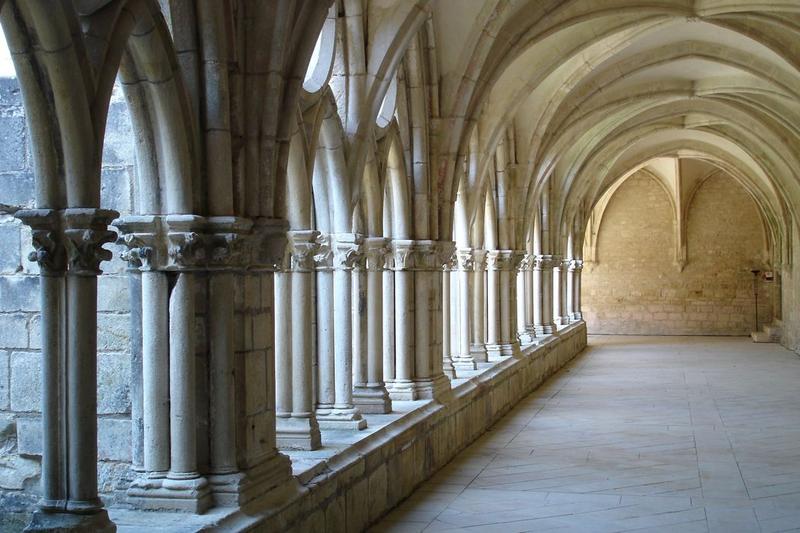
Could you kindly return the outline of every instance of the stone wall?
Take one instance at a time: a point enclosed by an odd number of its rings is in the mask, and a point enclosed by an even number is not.
[[[792,233],[791,238],[793,245],[791,250],[792,258],[791,265],[784,265],[783,271],[782,284],[783,291],[782,306],[783,331],[782,344],[788,348],[800,354],[800,274],[798,270],[800,266],[800,232],[798,228],[798,221],[793,221],[791,229]]]
[[[41,397],[41,369],[38,266],[26,259],[32,249],[30,231],[10,214],[0,214],[0,498],[6,511],[21,508],[35,500],[39,490],[41,447],[40,401]],[[130,308],[128,282],[124,264],[115,250],[115,260],[102,264],[104,274],[98,280],[98,445],[100,490],[105,493],[112,491],[117,481],[128,476],[131,448],[130,407],[129,389],[131,378],[130,349]],[[33,207],[35,194],[31,156],[18,82],[14,79],[0,78],[0,203],[13,208]],[[131,210],[134,151],[130,120],[121,90],[117,87],[110,107],[103,159],[101,200],[104,206],[125,213]]]
[[[749,272],[754,266],[766,270],[764,232],[755,203],[743,188],[729,176],[717,172],[702,184],[690,204],[687,217],[687,263],[681,272],[675,260],[675,236],[673,211],[668,195],[655,180],[639,172],[620,186],[610,201],[602,220],[597,246],[597,263],[587,263],[583,273],[583,311],[590,333],[615,334],[684,335],[747,335],[754,329],[753,275]],[[759,325],[771,321],[773,283],[759,282]]]

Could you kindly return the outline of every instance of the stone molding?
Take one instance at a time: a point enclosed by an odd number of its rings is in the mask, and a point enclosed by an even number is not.
[[[520,262],[519,263],[517,270],[521,272],[527,271],[531,271],[534,269],[535,255],[528,253],[524,253]]]
[[[455,250],[455,244],[451,241],[415,240],[393,240],[391,243],[392,265],[391,269],[397,271],[441,271],[451,263]]]
[[[387,262],[390,251],[389,244],[391,240],[379,237],[364,238],[363,245],[363,252],[366,262],[365,267],[367,271],[378,272],[383,271],[387,269]]]
[[[109,229],[109,223],[118,215],[117,211],[95,208],[68,208],[63,210],[41,209],[20,210],[14,215],[32,230],[32,242],[35,249],[27,256],[30,261],[38,263],[43,275],[60,275],[66,272],[71,275],[95,276],[100,274],[100,263],[112,259],[112,252],[102,247],[114,241],[117,233]]]
[[[583,260],[581,259],[572,259],[569,263],[569,270],[573,272],[578,272],[582,271],[583,267]]]
[[[541,270],[548,269],[559,268],[562,262],[562,257],[557,255],[536,255],[535,258],[535,263],[538,263],[538,267],[534,264],[534,268],[537,268]]]
[[[457,249],[455,255],[456,264],[456,268],[460,271],[472,271],[474,262],[473,253],[472,249],[468,248],[462,249]]]
[[[294,230],[287,233],[287,250],[289,255],[290,269],[294,272],[314,272],[315,258],[320,246],[318,240],[319,232],[314,230]]]
[[[486,269],[492,271],[516,271],[524,256],[524,252],[520,252],[515,250],[489,250],[486,255]]]
[[[486,271],[486,261],[487,251],[483,249],[472,249],[473,261],[473,272]]]
[[[263,218],[251,219],[230,216],[204,217],[193,215],[132,215],[117,219],[112,223],[121,232],[117,242],[129,248],[121,257],[128,262],[130,267],[145,271],[257,270],[275,271],[281,267],[287,245],[287,221]]]

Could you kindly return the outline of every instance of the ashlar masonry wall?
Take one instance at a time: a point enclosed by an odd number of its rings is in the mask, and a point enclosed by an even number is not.
[[[586,263],[583,273],[583,313],[590,333],[603,334],[688,335],[748,335],[754,328],[753,268],[768,269],[763,226],[755,202],[732,177],[720,172],[708,178],[696,192],[689,206],[686,222],[687,262],[682,272],[675,261],[675,219],[668,195],[654,179],[643,173],[637,173],[624,182],[612,197],[603,217],[597,244],[597,263]],[[774,283],[759,281],[759,324],[771,322]]]

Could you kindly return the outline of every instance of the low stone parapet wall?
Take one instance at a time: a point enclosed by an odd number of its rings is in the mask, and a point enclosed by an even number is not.
[[[448,463],[460,452],[484,433],[515,405],[582,351],[587,343],[585,323],[580,322],[565,327],[541,344],[524,348],[522,358],[508,358],[456,387],[439,402],[432,401],[422,405],[317,466],[312,477],[299,476],[293,485],[271,495],[269,500],[256,500],[245,508],[220,519],[216,526],[227,530],[280,531],[359,531],[376,521],[408,496],[419,485]]]

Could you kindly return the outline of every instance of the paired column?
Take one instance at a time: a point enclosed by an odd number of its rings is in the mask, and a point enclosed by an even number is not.
[[[556,263],[560,263],[560,258],[552,255],[536,255],[534,261],[533,279],[534,281],[534,325],[536,336],[543,336],[553,334],[556,330],[553,313],[553,269]]]
[[[290,255],[289,272],[276,275],[275,307],[276,311],[276,437],[278,446],[283,448],[313,450],[321,447],[321,437],[318,423],[313,410],[312,304],[313,294],[314,257],[320,247],[317,242],[318,232],[307,230],[303,231],[289,231],[288,236],[288,248]]]
[[[443,372],[442,343],[442,324],[436,319],[442,312],[442,268],[452,255],[452,243],[442,243],[424,240],[396,240],[392,242],[395,295],[395,376],[391,386],[387,385],[392,400],[409,400],[435,398],[449,390],[449,381]]]
[[[114,531],[115,527],[109,518],[97,494],[97,326],[96,322],[97,284],[100,263],[111,258],[111,252],[103,249],[103,245],[114,240],[114,233],[107,227],[117,212],[93,208],[70,208],[62,211],[39,209],[17,211],[16,217],[31,228],[34,250],[28,258],[40,265],[40,293],[42,352],[42,498],[27,531],[49,530]]]
[[[482,362],[487,361],[488,357],[486,348],[487,340],[486,308],[487,304],[486,299],[486,250],[473,250],[473,265],[470,283],[471,308],[472,314],[471,332],[472,336],[470,350],[474,360],[477,362]]]
[[[583,319],[581,308],[581,279],[583,267],[583,259],[573,259],[570,264],[570,268],[572,283],[572,311],[571,318],[575,321],[579,321]]]
[[[518,336],[521,344],[532,344],[536,342],[535,337],[535,330],[533,320],[533,277],[534,255],[526,253],[519,265],[517,272],[517,314]]]
[[[522,259],[522,254],[511,250],[492,250],[487,253],[488,313],[487,351],[489,360],[493,361],[505,356],[519,355],[520,351],[519,343],[516,337],[516,309],[514,297],[516,290],[516,283],[513,278],[517,266]]]
[[[456,250],[456,262],[457,296],[450,300],[457,302],[455,316],[457,320],[457,345],[452,347],[456,353],[453,359],[453,365],[456,370],[475,370],[477,366],[471,350],[470,303],[470,281],[473,271],[473,252],[470,248]]]
[[[569,266],[569,260],[558,257],[554,266],[554,311],[556,324],[563,326],[568,325],[570,321],[567,309]]]
[[[325,240],[329,249],[318,256],[318,267],[324,272],[330,272],[330,279],[322,274],[318,295],[318,339],[322,340],[324,335],[333,340],[332,344],[322,342],[318,344],[318,394],[317,419],[322,429],[363,429],[368,425],[353,400],[353,316],[352,279],[354,264],[358,261],[362,238],[355,234],[332,234]]]
[[[354,329],[354,350],[359,347],[354,363],[356,363],[354,397],[354,403],[363,414],[383,414],[391,412],[391,402],[384,382],[383,361],[384,342],[383,337],[383,275],[388,251],[387,240],[382,238],[366,238],[363,243],[363,261],[357,264],[364,267],[353,271],[354,295],[353,320],[360,326]]]

